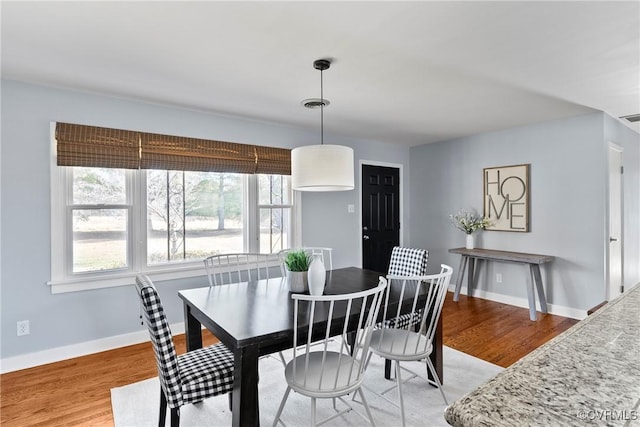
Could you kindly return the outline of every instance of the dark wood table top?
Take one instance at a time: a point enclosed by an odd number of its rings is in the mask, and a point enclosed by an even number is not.
[[[193,315],[231,349],[236,349],[260,344],[260,354],[266,354],[291,347],[293,334],[293,304],[286,280],[281,277],[258,281],[191,289],[179,291],[180,298],[189,305]],[[339,294],[359,291],[375,287],[378,283],[380,273],[351,267],[328,271],[324,294]]]

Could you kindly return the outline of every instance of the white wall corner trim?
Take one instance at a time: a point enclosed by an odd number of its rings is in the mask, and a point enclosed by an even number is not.
[[[0,373],[5,373],[20,370],[73,358],[110,350],[149,341],[149,333],[146,327],[140,331],[74,344],[6,358],[0,360]],[[173,336],[184,333],[184,322],[170,324]]]
[[[525,298],[520,298],[502,294],[476,289],[473,296],[474,297],[514,306],[525,308],[529,308],[528,300]],[[550,314],[581,320],[585,319],[588,316],[586,310],[582,310],[560,305],[547,303],[548,312]],[[468,295],[467,288],[464,284],[461,288],[461,294]],[[449,285],[449,291],[454,292],[455,290],[455,284]],[[536,300],[538,312],[539,314],[539,302]]]

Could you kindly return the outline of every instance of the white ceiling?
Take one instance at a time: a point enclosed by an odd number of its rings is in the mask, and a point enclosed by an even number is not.
[[[301,107],[300,100],[320,96],[320,73],[311,66],[315,59],[330,58],[334,63],[324,74],[324,96],[332,102],[324,114],[325,132],[402,144],[410,146],[601,110],[615,117],[640,113],[640,2],[455,2],[271,2],[145,2],[18,2],[2,1],[2,78],[44,84],[274,122],[319,130],[320,112]]]

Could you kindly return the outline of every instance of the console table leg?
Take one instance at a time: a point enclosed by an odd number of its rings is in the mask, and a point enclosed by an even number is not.
[[[473,296],[474,291],[474,287],[475,265],[475,259],[472,257],[468,257],[468,262],[467,285],[467,295],[469,296]]]
[[[530,312],[530,319],[533,321],[537,320],[536,305],[534,291],[534,286],[535,280],[534,276],[533,269],[529,269],[531,270],[531,281],[527,285],[527,293],[528,301]]]
[[[454,294],[453,301],[458,301],[465,269],[466,267],[468,257],[461,255],[461,257],[460,266],[457,274],[456,283]]]
[[[538,264],[530,264],[530,268],[533,280],[534,280],[537,289],[540,306],[542,313],[548,313],[548,310],[541,276],[540,267]]]

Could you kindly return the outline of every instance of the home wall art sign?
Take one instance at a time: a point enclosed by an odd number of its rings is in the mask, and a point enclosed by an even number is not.
[[[491,225],[486,230],[523,232],[529,232],[529,200],[530,196],[529,181],[529,164],[487,168],[483,169],[484,196],[484,215],[490,219]]]

